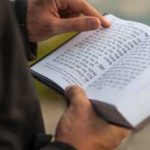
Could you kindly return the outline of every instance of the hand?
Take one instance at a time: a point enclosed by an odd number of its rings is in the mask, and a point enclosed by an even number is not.
[[[56,130],[55,140],[65,142],[70,144],[75,147],[79,150],[110,150],[114,148],[119,145],[124,138],[128,135],[129,131],[126,129],[120,127],[114,126],[108,123],[103,120],[98,116],[96,114],[92,107],[90,102],[87,98],[84,92],[81,88],[77,87],[70,87],[66,92],[66,96],[69,101],[70,99],[70,106],[66,111],[59,123]]]
[[[35,42],[39,41],[44,40],[57,34],[59,34],[65,32],[77,31],[77,32],[90,30],[95,29],[97,29],[101,24],[103,27],[107,27],[111,25],[110,24],[103,16],[84,0],[28,0],[27,15],[27,26],[29,39],[31,42]]]

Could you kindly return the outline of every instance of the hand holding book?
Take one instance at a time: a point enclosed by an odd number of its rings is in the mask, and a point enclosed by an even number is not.
[[[120,19],[110,14],[106,16],[112,23],[111,27],[107,29],[100,27],[99,29],[92,31],[80,33],[69,41],[31,67],[31,69],[35,77],[46,84],[55,88],[64,93],[65,88],[70,85],[80,85],[87,93],[88,97],[91,101],[97,113],[110,122],[132,128],[136,127],[147,118],[150,116],[150,107],[149,92],[150,88],[149,84],[150,80],[149,78],[150,74],[150,30],[149,26],[139,23]]]
[[[28,35],[31,42],[35,42],[44,40],[48,38],[61,33],[74,31],[78,32],[96,29],[101,25],[104,27],[108,27],[110,24],[105,18],[102,14],[101,14],[94,8],[84,0],[35,0],[29,0],[28,3],[27,19]]]
[[[79,150],[109,150],[114,149],[120,142],[129,134],[129,130],[128,130],[124,128],[118,127],[110,124],[101,119],[95,112],[90,102],[89,102],[85,93],[82,89],[76,86],[74,86],[66,89],[65,92],[66,98],[68,99],[70,104],[68,109],[65,112],[58,124],[56,131],[55,140],[57,141],[61,141],[66,142],[74,146]]]

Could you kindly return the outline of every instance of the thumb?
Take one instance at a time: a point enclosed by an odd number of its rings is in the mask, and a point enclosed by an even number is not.
[[[67,19],[61,19],[60,22],[60,26],[61,28],[59,29],[63,30],[60,32],[79,32],[91,30],[97,29],[100,25],[101,24],[99,19],[95,17],[80,16],[80,17],[71,18]]]
[[[83,89],[78,86],[70,86],[72,87],[67,87],[65,91],[65,95],[68,101],[71,105],[72,106],[76,108],[79,108],[84,107],[88,105],[89,107],[90,103],[90,102],[87,97],[86,94]]]

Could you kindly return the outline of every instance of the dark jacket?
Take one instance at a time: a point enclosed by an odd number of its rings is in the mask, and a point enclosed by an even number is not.
[[[50,143],[50,136],[46,135],[45,132],[39,104],[37,96],[31,80],[31,76],[28,69],[27,65],[27,61],[25,55],[30,59],[35,57],[36,51],[36,47],[35,43],[30,43],[28,40],[25,26],[26,14],[26,0],[18,0],[13,4],[16,11],[19,26],[23,36],[24,42],[22,42],[22,38],[18,30],[17,24],[15,20],[15,16],[12,8],[8,0],[0,0],[0,150],[47,150],[70,150],[75,148],[65,143],[59,142]]]

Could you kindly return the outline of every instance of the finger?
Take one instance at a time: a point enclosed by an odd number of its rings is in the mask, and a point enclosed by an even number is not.
[[[99,20],[100,20],[103,27],[108,27],[110,26],[110,22],[99,12],[87,2],[84,0],[70,0],[69,3],[70,4],[69,7],[76,11],[80,13],[82,13],[87,16],[91,16],[99,18]],[[74,4],[75,3],[77,4]]]
[[[101,23],[102,26],[105,27],[109,27],[110,26],[110,22],[105,18],[107,17],[105,17],[93,7],[88,3],[85,1],[83,1],[83,10],[85,15],[89,15],[94,16],[100,19]]]
[[[77,108],[88,103],[90,104],[89,100],[87,98],[86,94],[83,89],[78,86],[70,86],[72,87],[67,87],[65,91],[65,95],[67,99],[68,99],[71,104],[72,105],[76,107]]]
[[[131,132],[131,130],[129,130],[129,129],[117,126],[111,125],[111,129],[114,133],[112,134],[120,134],[120,137],[119,135],[117,136],[123,139],[129,136]]]
[[[73,32],[71,31],[76,32],[80,32],[84,31],[93,30],[99,28],[100,24],[100,22],[97,18],[93,17],[81,16],[83,17],[77,17],[73,18],[63,19],[59,20],[59,30],[62,30],[58,32]]]
[[[127,138],[130,132],[131,131],[125,128],[119,127],[120,126],[108,125],[110,126],[106,128],[106,133],[108,133],[110,134],[106,134],[105,138],[104,139],[104,143],[107,143],[105,142],[110,141],[107,148],[109,149],[113,149],[117,147],[121,142]]]

